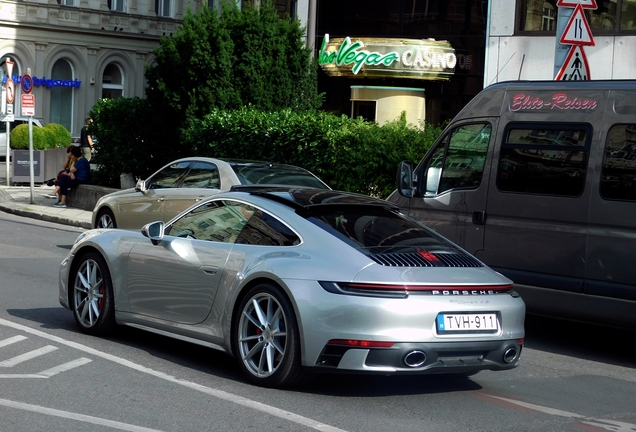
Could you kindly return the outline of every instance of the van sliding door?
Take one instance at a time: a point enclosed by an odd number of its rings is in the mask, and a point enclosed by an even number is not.
[[[586,241],[589,210],[589,190],[586,186],[586,180],[590,145],[593,136],[591,124],[582,123],[541,122],[508,123],[503,132],[496,165],[493,170],[496,181],[491,183],[488,206],[488,229],[486,235],[484,252],[477,256],[489,265],[512,279],[515,283],[576,292],[581,292],[585,271]]]
[[[486,202],[489,176],[484,174],[490,164],[488,149],[491,144],[496,126],[496,118],[474,120],[456,124],[444,134],[434,149],[429,152],[417,169],[419,195],[424,197],[411,198],[409,215],[420,221],[473,254],[483,248],[486,213]]]

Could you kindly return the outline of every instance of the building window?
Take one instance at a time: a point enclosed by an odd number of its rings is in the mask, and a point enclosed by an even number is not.
[[[108,6],[110,10],[120,12],[126,12],[126,5],[125,0],[107,0]]]
[[[57,3],[61,5],[70,6],[75,6],[75,0],[57,0]]]
[[[598,8],[594,10],[590,9],[584,9],[585,14],[592,34],[609,34],[630,31],[636,31],[636,0],[614,0],[610,1],[597,1]],[[556,30],[557,0],[518,0],[519,20],[519,31],[541,31],[552,35]]]
[[[53,86],[50,91],[50,122],[61,124],[66,127],[69,131],[73,130],[74,87],[68,86]],[[71,64],[66,59],[59,59],[53,66],[51,73],[52,80],[58,80],[71,81],[75,78]]]
[[[155,0],[155,9],[157,16],[166,17],[171,17],[171,0]]]
[[[544,2],[543,10],[542,25],[542,31],[554,31],[556,28],[556,12],[554,6],[548,2]]]
[[[522,193],[577,197],[584,191],[589,151],[589,142],[592,135],[590,125],[558,124],[551,125],[543,123],[539,125],[523,124],[509,124],[504,134],[504,142],[502,143],[497,175],[497,187],[500,191]]]
[[[117,64],[111,63],[105,68],[102,78],[102,98],[112,99],[124,96],[124,76],[120,68]]]
[[[375,122],[376,118],[376,101],[353,101],[353,118],[361,117],[365,120],[371,122]]]

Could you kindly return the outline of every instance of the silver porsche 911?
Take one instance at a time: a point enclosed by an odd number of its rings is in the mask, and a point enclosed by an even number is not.
[[[146,224],[140,232],[101,228],[81,234],[61,265],[59,295],[60,304],[71,310],[81,331],[96,335],[107,333],[118,324],[132,326],[223,350],[236,358],[248,381],[267,387],[298,385],[316,372],[339,372],[389,374],[443,373],[469,375],[485,369],[504,370],[518,366],[523,343],[525,304],[513,289],[512,282],[444,238],[406,216],[389,202],[365,196],[325,189],[235,186],[234,190],[209,197],[166,223],[159,221]]]

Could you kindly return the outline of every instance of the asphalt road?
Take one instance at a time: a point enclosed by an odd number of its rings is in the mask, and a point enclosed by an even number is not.
[[[89,337],[77,332],[71,313],[57,303],[58,266],[81,229],[18,217],[0,212],[0,431],[227,431],[242,430],[277,431],[529,431],[636,431],[636,356],[632,347],[636,338],[634,333],[531,317],[526,322],[527,335],[520,368],[506,372],[483,372],[469,379],[450,380],[438,377],[380,377],[341,375],[320,376],[313,384],[297,390],[272,390],[247,385],[233,359],[214,350],[127,328],[106,339]]]

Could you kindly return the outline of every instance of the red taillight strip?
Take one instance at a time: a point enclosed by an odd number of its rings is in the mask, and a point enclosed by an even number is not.
[[[414,285],[400,285],[378,284],[352,283],[339,283],[339,285],[352,288],[374,290],[395,290],[418,291],[469,291],[473,290],[484,291],[507,291],[513,289],[513,285],[482,285],[464,286],[460,285],[446,286]]]
[[[329,341],[327,345],[341,345],[354,347],[369,348],[390,348],[395,344],[392,342],[373,341],[357,340],[349,340],[335,339]]]

